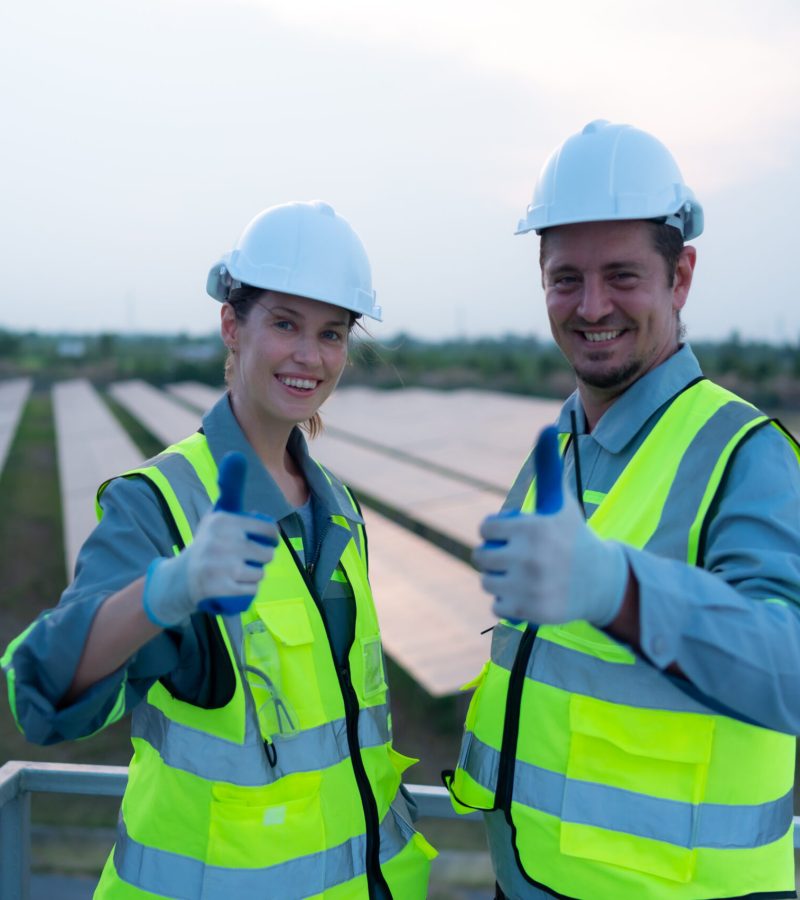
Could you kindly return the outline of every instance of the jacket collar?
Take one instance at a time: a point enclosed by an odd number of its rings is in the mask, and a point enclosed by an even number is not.
[[[591,433],[593,439],[605,450],[611,453],[620,453],[640,431],[644,423],[661,410],[663,406],[690,383],[703,375],[700,366],[689,344],[683,344],[673,355],[660,365],[637,380],[622,394],[602,416]],[[570,413],[574,410],[579,434],[587,433],[586,418],[577,390],[564,403],[558,421],[558,430],[563,433],[571,433]]]
[[[266,513],[278,521],[295,512],[294,507],[289,503],[247,439],[234,415],[229,398],[226,392],[215,405],[204,415],[202,425],[211,453],[218,467],[227,451],[238,450],[245,456],[248,465],[244,496],[244,508]],[[288,449],[303,475],[318,507],[325,511],[327,517],[339,515],[354,523],[363,524],[363,520],[352,505],[346,493],[336,480],[331,484],[316,462],[310,456],[305,438],[301,430],[295,426],[290,435]]]

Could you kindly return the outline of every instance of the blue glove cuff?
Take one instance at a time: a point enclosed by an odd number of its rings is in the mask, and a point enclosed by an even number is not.
[[[151,601],[151,594],[156,574],[162,563],[170,562],[169,558],[159,557],[151,562],[148,567],[146,573],[142,597],[142,604],[146,615],[150,622],[163,629],[174,627],[176,623],[168,623],[161,621],[153,611]]]
[[[609,560],[613,560],[604,574],[603,583],[609,602],[607,608],[592,618],[592,623],[601,628],[605,628],[612,623],[619,613],[623,603],[630,575],[628,562],[622,545],[614,541],[605,541],[605,550],[614,552],[609,554]]]

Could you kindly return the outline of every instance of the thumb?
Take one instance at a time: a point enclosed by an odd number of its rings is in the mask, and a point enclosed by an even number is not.
[[[534,450],[534,465],[536,480],[536,513],[548,515],[558,512],[563,507],[562,478],[562,463],[560,455],[557,428],[553,426],[548,426],[541,432]]]
[[[242,511],[244,485],[247,467],[246,457],[238,451],[227,452],[221,461],[218,474],[219,496],[214,509],[237,514]]]

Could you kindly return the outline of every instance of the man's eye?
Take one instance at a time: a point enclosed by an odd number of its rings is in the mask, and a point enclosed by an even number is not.
[[[571,287],[578,283],[578,278],[574,275],[562,275],[555,278],[554,283],[556,287],[563,288]]]

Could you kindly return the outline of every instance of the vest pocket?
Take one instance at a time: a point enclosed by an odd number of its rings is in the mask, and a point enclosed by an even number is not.
[[[319,721],[321,704],[313,652],[314,632],[302,597],[264,602],[255,606],[256,617],[244,624],[244,650],[245,672],[259,715],[259,723],[263,737],[290,737],[303,727],[303,722]]]
[[[381,695],[385,695],[387,688],[383,665],[383,654],[380,635],[360,639],[361,655],[363,670],[363,698],[369,700]]]
[[[391,744],[386,744],[364,748],[362,752],[362,758],[377,802],[379,818],[383,818],[387,811],[389,806],[397,796],[402,780],[402,776],[406,769],[418,762],[415,758],[408,757],[395,750]]]
[[[323,850],[326,846],[326,836],[320,798],[321,774],[317,771],[286,776],[273,784],[251,788],[222,783],[212,784],[208,853],[208,864],[236,868],[264,868]]]
[[[467,713],[458,760],[451,779],[448,772],[442,773],[456,811],[463,814],[473,810],[489,810],[495,807],[498,770],[499,750],[502,739],[502,716],[495,732],[485,732],[484,728],[477,733],[479,720],[484,727],[493,720],[485,711],[503,707],[508,680],[505,671],[487,661],[477,675],[461,687],[462,691],[474,690]],[[498,679],[498,672],[502,673]]]
[[[692,879],[696,865],[694,830],[698,808],[704,799],[715,724],[712,717],[622,706],[575,694],[570,699],[570,740],[561,813],[560,849],[565,855],[601,861],[685,884]]]

